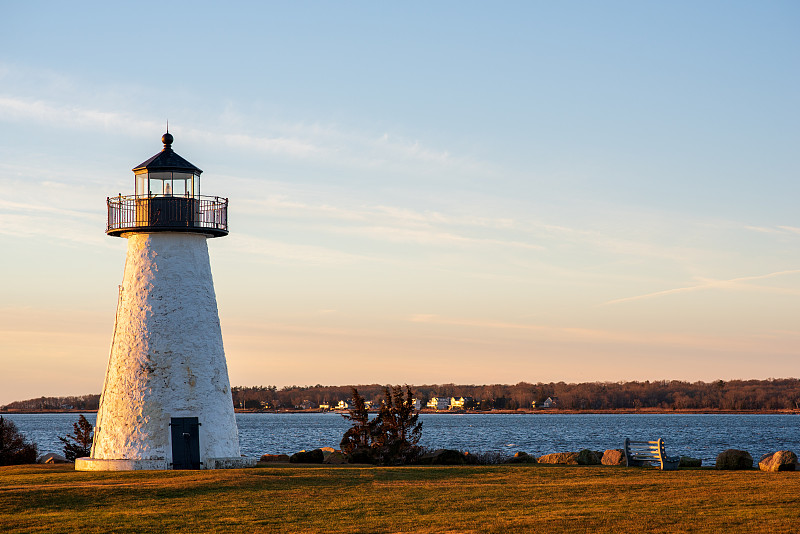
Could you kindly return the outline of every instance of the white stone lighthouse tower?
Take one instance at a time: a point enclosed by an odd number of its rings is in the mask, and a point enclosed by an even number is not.
[[[77,470],[204,469],[252,466],[255,460],[241,457],[238,436],[206,239],[227,236],[227,198],[200,196],[200,170],[172,150],[173,135],[164,134],[162,151],[133,169],[135,176],[135,195],[109,197],[107,235],[128,239],[128,249],[106,376],[96,422],[91,457],[76,460]]]

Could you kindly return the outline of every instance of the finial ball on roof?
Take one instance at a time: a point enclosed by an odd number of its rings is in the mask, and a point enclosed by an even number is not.
[[[171,144],[173,143],[173,137],[170,133],[166,132],[162,137],[162,141],[164,144],[165,148],[171,148]]]

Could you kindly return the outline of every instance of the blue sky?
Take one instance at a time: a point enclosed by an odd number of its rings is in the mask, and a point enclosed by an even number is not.
[[[800,8],[795,2],[447,2],[398,4],[357,2],[106,3],[6,2],[0,9],[0,183],[0,403],[39,395],[99,392],[107,358],[116,294],[124,263],[125,241],[104,236],[105,196],[133,192],[132,167],[157,152],[167,119],[178,153],[203,170],[203,193],[230,197],[231,236],[209,242],[232,383],[236,384],[463,383],[657,379],[702,380],[794,376],[800,343],[800,220],[797,215],[800,70]]]

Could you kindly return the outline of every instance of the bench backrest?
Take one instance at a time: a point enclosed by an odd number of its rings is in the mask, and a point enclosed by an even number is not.
[[[632,441],[626,437],[625,444],[625,456],[634,460],[655,460],[662,461],[666,455],[663,438],[656,441]]]

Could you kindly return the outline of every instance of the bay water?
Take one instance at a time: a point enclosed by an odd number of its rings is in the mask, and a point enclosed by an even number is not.
[[[585,448],[601,451],[614,448],[622,448],[626,437],[637,440],[664,438],[668,455],[685,455],[703,459],[703,465],[712,465],[718,453],[730,448],[746,450],[758,461],[761,455],[779,450],[791,450],[800,455],[800,415],[786,414],[567,414],[536,413],[532,414],[420,414],[423,425],[421,445],[432,449],[447,448],[473,452],[498,452],[510,455],[519,450],[536,456],[556,452],[577,451]],[[286,454],[327,446],[336,448],[349,424],[341,415],[334,413],[236,413],[242,455],[259,456],[263,454]],[[52,414],[5,414],[30,441],[37,443],[41,455],[50,452],[63,453],[63,445],[57,438],[73,432],[72,424],[78,421],[78,413],[56,413]],[[86,417],[94,426],[96,414],[87,412]]]

